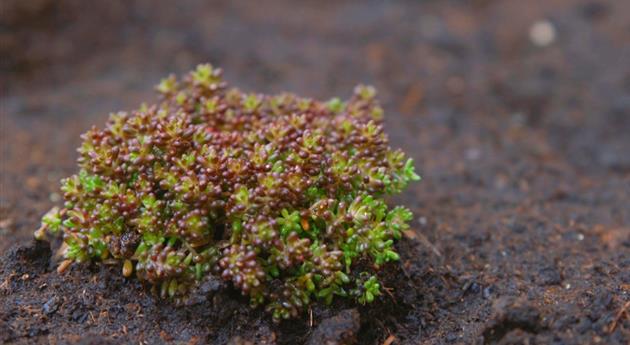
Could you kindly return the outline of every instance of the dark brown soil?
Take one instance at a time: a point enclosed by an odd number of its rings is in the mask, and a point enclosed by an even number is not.
[[[0,343],[104,343],[316,344],[326,342],[371,344],[454,343],[519,344],[629,344],[630,336],[630,1],[541,1],[316,1],[256,2],[156,1],[4,0],[0,6],[1,169],[0,226]],[[392,142],[415,158],[423,179],[396,200],[412,208],[416,217],[406,239],[398,244],[402,261],[385,269],[387,293],[374,305],[359,308],[341,301],[330,308],[315,307],[301,319],[274,325],[267,314],[250,308],[232,289],[213,279],[206,280],[189,306],[178,308],[157,299],[136,280],[121,278],[120,267],[76,266],[60,277],[56,272],[55,246],[30,240],[42,214],[59,201],[57,180],[72,173],[80,134],[92,125],[102,126],[109,112],[132,108],[153,100],[152,85],[169,72],[181,73],[206,60],[223,67],[230,83],[248,90],[270,93],[286,90],[319,98],[349,95],[355,83],[372,83],[379,89],[387,114],[386,126]],[[547,21],[556,34],[545,47],[529,36],[534,23]]]

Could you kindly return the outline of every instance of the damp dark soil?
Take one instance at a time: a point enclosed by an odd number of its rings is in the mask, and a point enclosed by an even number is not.
[[[629,344],[630,332],[630,1],[597,1],[335,1],[273,2],[6,0],[0,6],[1,169],[0,226],[0,343],[70,343],[93,344],[143,343],[238,344],[434,344],[453,343],[506,344]],[[392,144],[411,154],[423,179],[395,200],[414,210],[412,228],[398,244],[401,262],[383,269],[384,295],[367,308],[337,301],[329,308],[315,306],[301,318],[276,325],[261,310],[253,309],[227,285],[208,277],[187,307],[177,307],[156,298],[138,280],[122,278],[118,266],[73,266],[63,275],[56,274],[56,244],[36,243],[31,238],[42,214],[59,201],[58,180],[74,172],[79,135],[92,125],[102,126],[109,112],[130,109],[154,100],[151,87],[170,72],[181,73],[204,61],[223,67],[229,82],[246,90],[269,93],[289,91],[323,99],[349,95],[356,82],[376,85],[387,114],[386,125]]]

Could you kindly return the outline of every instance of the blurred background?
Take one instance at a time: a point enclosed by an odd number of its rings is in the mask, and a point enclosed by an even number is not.
[[[629,336],[621,323],[614,334],[609,328],[630,292],[630,63],[630,0],[261,1],[35,0],[1,0],[0,9],[0,251],[30,240],[42,214],[60,201],[59,179],[74,173],[79,136],[92,125],[103,126],[109,113],[132,109],[156,99],[152,88],[166,75],[184,73],[206,61],[223,68],[227,82],[246,91],[269,93],[288,91],[324,100],[332,97],[349,98],[356,83],[374,84],[385,109],[385,124],[391,143],[413,157],[423,181],[412,185],[398,200],[415,212],[409,241],[399,243],[403,266],[411,272],[412,309],[394,323],[398,333],[442,343],[509,330],[524,323],[521,314],[533,317],[523,328],[538,333],[540,344],[565,339],[568,343],[623,342]],[[533,302],[524,309],[518,303],[509,308],[495,296],[525,296]],[[498,324],[483,325],[490,314],[495,314]],[[381,326],[372,329],[383,339],[388,335]],[[515,310],[511,315],[496,314],[497,310]],[[576,339],[575,332],[589,336]]]
[[[41,214],[59,199],[57,180],[72,173],[80,134],[92,125],[103,126],[109,112],[132,109],[154,99],[153,86],[168,73],[183,73],[206,61],[223,68],[228,82],[245,90],[268,93],[287,91],[322,99],[350,96],[354,84],[369,83],[377,87],[386,111],[386,124],[392,143],[413,155],[425,180],[411,204],[418,208],[470,189],[497,200],[523,201],[532,188],[568,187],[583,176],[605,181],[607,190],[626,186],[630,163],[630,1],[559,0],[543,1],[264,1],[157,1],[3,0],[0,13],[1,140],[0,248],[29,237]]]
[[[131,109],[154,99],[153,86],[168,73],[183,73],[206,61],[223,68],[228,82],[245,90],[268,93],[287,91],[322,99],[349,96],[355,83],[369,83],[377,87],[386,110],[387,128],[393,143],[412,153],[430,186],[466,171],[465,162],[475,161],[468,174],[491,185],[511,183],[496,170],[510,164],[522,164],[524,156],[559,161],[580,172],[624,174],[630,172],[630,116],[630,3],[626,1],[563,0],[541,1],[264,1],[157,1],[3,0],[0,15],[0,34],[2,189],[0,204],[0,236],[11,237],[1,247],[29,233],[52,198],[57,201],[58,179],[71,173],[80,134],[92,125],[102,126],[110,112]]]

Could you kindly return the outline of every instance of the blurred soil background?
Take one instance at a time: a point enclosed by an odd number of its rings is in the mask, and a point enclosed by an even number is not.
[[[155,1],[3,0],[0,4],[0,263],[0,343],[216,343],[316,344],[324,340],[360,344],[485,343],[629,344],[630,338],[630,2],[622,0],[333,1]],[[277,326],[227,288],[183,311],[154,298],[137,281],[121,279],[118,267],[75,267],[63,278],[57,275],[49,246],[31,242],[42,214],[60,201],[58,179],[74,173],[80,134],[93,125],[102,126],[111,112],[133,109],[156,100],[152,87],[170,73],[181,74],[206,61],[223,68],[228,83],[247,91],[270,93],[288,91],[320,99],[349,96],[357,83],[374,84],[386,111],[386,128],[393,146],[402,148],[412,156],[423,179],[397,199],[414,211],[415,219],[405,241],[398,244],[402,259],[386,280],[391,291],[370,307],[335,304],[331,309],[315,307],[313,315]]]

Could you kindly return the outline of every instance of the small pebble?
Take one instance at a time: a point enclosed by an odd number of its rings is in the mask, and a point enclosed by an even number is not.
[[[556,37],[556,30],[553,24],[547,20],[543,20],[534,23],[530,28],[529,35],[531,42],[535,45],[540,47],[544,47],[548,46],[554,42]]]
[[[419,217],[418,220],[419,224],[423,226],[425,226],[427,223],[427,218],[425,217]]]
[[[449,342],[455,342],[453,341],[457,340],[457,334],[453,333],[449,333],[448,335],[447,333],[446,340]]]
[[[133,272],[133,265],[131,261],[127,259],[127,260],[124,261],[122,272],[124,277],[130,277]]]
[[[479,293],[481,290],[481,286],[475,282],[473,282],[468,289],[469,292],[475,294]]]
[[[59,297],[55,296],[51,298],[43,305],[42,310],[44,314],[49,315],[55,313],[58,309],[61,301]]]
[[[493,286],[489,286],[483,289],[483,298],[488,299],[489,299],[494,291],[494,290]]]
[[[556,285],[560,284],[562,279],[561,274],[555,267],[544,267],[538,271],[537,275],[535,278],[536,283],[542,286]]]
[[[58,193],[54,193],[54,192],[49,195],[49,200],[54,203],[61,201],[61,197]]]
[[[71,316],[72,320],[79,323],[83,323],[87,320],[88,316],[88,313],[81,311],[83,310],[77,309],[75,310],[74,310]]]
[[[356,338],[360,328],[360,315],[357,309],[348,309],[340,312],[336,315],[323,320],[314,330],[309,338],[305,343],[309,345],[322,344],[352,344],[357,343]]]

